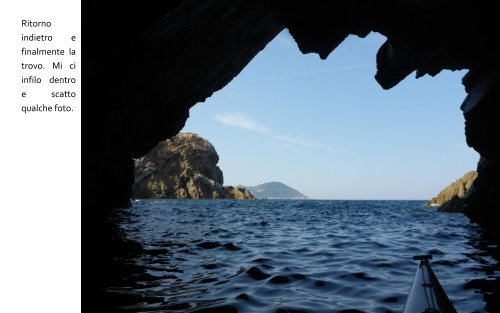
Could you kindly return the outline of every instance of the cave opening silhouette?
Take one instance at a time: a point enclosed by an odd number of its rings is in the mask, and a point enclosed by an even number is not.
[[[435,76],[443,70],[469,70],[463,79],[467,96],[461,107],[464,114],[467,144],[479,153],[478,177],[473,186],[474,191],[467,199],[466,216],[493,232],[499,224],[494,210],[498,191],[498,113],[498,53],[495,40],[498,21],[493,3],[457,1],[374,1],[362,0],[346,3],[318,1],[249,0],[215,1],[176,0],[150,5],[129,4],[116,1],[90,1],[83,6],[82,144],[82,187],[85,263],[86,269],[104,267],[109,249],[115,242],[103,239],[112,237],[106,221],[112,209],[129,205],[131,186],[134,179],[132,158],[143,155],[160,141],[173,136],[181,130],[189,115],[189,109],[229,83],[283,29],[288,29],[302,53],[317,53],[323,60],[350,34],[364,37],[374,30],[387,38],[377,53],[377,73],[375,78],[382,88],[390,89],[415,70],[417,77],[425,75]],[[90,286],[99,285],[99,271],[90,271],[86,279]]]

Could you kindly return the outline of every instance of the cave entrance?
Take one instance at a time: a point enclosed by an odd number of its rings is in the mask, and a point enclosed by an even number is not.
[[[191,108],[190,116],[183,131],[197,133],[212,142],[220,157],[219,165],[223,172],[226,184],[251,186],[270,181],[283,181],[311,198],[322,199],[429,199],[455,179],[474,168],[479,156],[474,150],[466,146],[462,114],[458,106],[466,95],[460,81],[466,71],[443,71],[435,77],[425,76],[418,79],[411,75],[390,90],[383,90],[375,80],[376,67],[375,54],[386,38],[373,32],[364,39],[350,35],[326,60],[321,60],[317,54],[302,54],[288,31],[284,30],[257,55],[233,81],[205,101]]]
[[[324,62],[315,55],[302,55],[288,34],[284,31],[274,39],[234,80],[203,103],[191,108],[191,115],[183,131],[196,133],[209,140],[218,152],[226,184],[252,186],[271,181],[285,182],[313,199],[384,200],[427,200],[452,180],[474,166],[478,156],[464,145],[463,118],[457,106],[465,95],[460,82],[463,72],[443,72],[437,77],[407,78],[389,91],[384,91],[373,78],[376,68],[373,55],[385,39],[375,33],[364,39],[350,37]],[[457,227],[469,225],[463,216],[456,215],[429,223],[428,217],[438,215],[430,209],[422,209],[421,201],[409,201],[401,206],[399,201],[229,201],[189,201],[168,199],[155,202],[138,200],[133,206],[134,216],[120,225],[148,246],[150,257],[136,263],[141,267],[161,269],[168,263],[170,271],[184,275],[153,278],[163,287],[160,299],[152,299],[151,307],[168,302],[170,308],[190,308],[194,304],[212,305],[215,310],[230,309],[253,304],[237,302],[256,296],[272,310],[280,306],[297,305],[286,309],[327,310],[331,308],[373,310],[374,302],[392,305],[391,309],[398,310],[402,307],[400,295],[388,297],[395,290],[406,288],[414,268],[407,251],[420,250],[439,255],[445,254],[455,262],[464,257],[457,249],[463,241],[440,240],[444,238],[456,238]],[[320,293],[326,285],[340,285],[347,282],[355,291],[340,295],[351,300],[341,305]],[[234,281],[250,294],[222,294],[224,307],[215,307],[221,303],[220,285],[227,284],[233,293]],[[176,295],[172,277],[194,291],[185,297]],[[394,267],[402,274],[387,278],[387,267]],[[308,287],[306,303],[297,302],[305,296],[294,291]],[[202,294],[195,293],[199,285],[204,287]],[[384,290],[381,295],[366,290]],[[316,306],[321,297],[324,308]],[[191,158],[196,165],[198,154]],[[475,303],[482,302],[476,294]]]

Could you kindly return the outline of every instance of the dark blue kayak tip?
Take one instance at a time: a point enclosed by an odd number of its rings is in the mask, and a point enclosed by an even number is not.
[[[427,260],[432,259],[432,255],[428,254],[426,255],[421,255],[413,256],[413,260]]]
[[[420,262],[404,309],[404,313],[455,313],[457,312],[438,280],[432,269],[428,260],[432,259],[432,255],[419,255],[412,258]]]

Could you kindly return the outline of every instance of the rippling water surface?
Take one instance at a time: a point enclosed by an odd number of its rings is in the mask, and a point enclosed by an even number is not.
[[[119,302],[116,308],[125,312],[173,311],[180,312],[336,312],[402,312],[417,266],[411,256],[419,254],[433,254],[433,270],[459,312],[482,312],[493,310],[497,297],[488,286],[498,286],[498,262],[493,256],[498,252],[496,245],[485,241],[480,228],[470,223],[464,215],[439,213],[432,208],[424,207],[422,201],[352,201],[276,200],[242,201],[220,200],[145,200],[134,202],[131,208],[117,210],[113,218],[123,236],[141,244],[144,248],[140,253],[122,256],[116,260],[123,270],[119,279],[107,288],[109,294],[129,297],[128,301]]]

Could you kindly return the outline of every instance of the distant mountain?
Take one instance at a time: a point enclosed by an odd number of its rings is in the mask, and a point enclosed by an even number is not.
[[[249,190],[251,194],[257,198],[278,199],[307,199],[309,198],[298,191],[280,182],[269,182],[267,183],[261,184],[257,186],[244,186]]]

